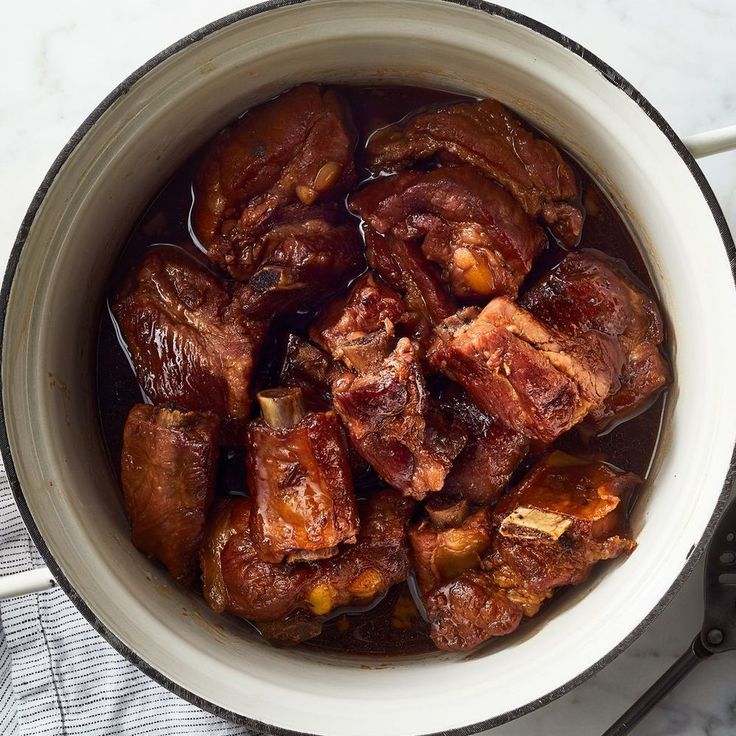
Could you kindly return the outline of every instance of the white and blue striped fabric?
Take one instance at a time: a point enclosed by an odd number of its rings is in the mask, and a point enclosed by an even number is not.
[[[247,735],[248,731],[202,711],[164,689],[123,658],[96,633],[59,588],[0,602],[0,736],[112,736],[117,734],[154,736],[214,734],[221,735]],[[31,540],[16,508],[4,470],[0,463],[0,574],[11,574],[41,566],[44,562]]]

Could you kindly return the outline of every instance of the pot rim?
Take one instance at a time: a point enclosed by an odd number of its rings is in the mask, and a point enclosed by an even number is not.
[[[21,224],[9,258],[0,293],[0,450],[14,498],[30,535],[57,582],[84,617],[101,636],[122,655],[149,677],[179,697],[202,709],[228,721],[247,726],[258,733],[279,736],[312,736],[308,733],[274,726],[220,707],[175,683],[145,661],[100,621],[71,584],[49,550],[32,516],[17,476],[9,443],[2,395],[5,325],[10,294],[21,253],[40,206],[63,165],[101,116],[142,78],[163,62],[185,48],[234,23],[276,9],[308,3],[312,0],[266,0],[218,19],[185,36],[156,55],[133,72],[99,103],[74,133],[52,164],[34,196]],[[736,289],[736,247],[722,210],[704,174],[678,135],[654,106],[621,75],[597,56],[575,41],[542,23],[516,11],[482,0],[436,0],[486,13],[516,23],[557,43],[589,64],[638,105],[666,137],[695,180],[712,214],[730,262],[733,281]],[[736,478],[736,446],[734,446],[728,471],[715,508],[698,543],[694,545],[683,568],[661,599],[633,630],[615,647],[577,676],[540,698],[487,720],[426,736],[466,736],[501,725],[540,708],[567,693],[602,669],[632,644],[664,609],[683,585],[702,553],[729,499],[732,484]]]

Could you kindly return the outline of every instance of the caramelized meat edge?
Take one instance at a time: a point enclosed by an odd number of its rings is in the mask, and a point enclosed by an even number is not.
[[[584,217],[580,204],[580,192],[574,171],[554,145],[531,130],[513,112],[496,100],[486,99],[481,101],[452,104],[413,116],[405,121],[379,130],[369,140],[366,148],[368,164],[373,172],[394,171],[412,166],[415,162],[434,157],[445,163],[461,163],[471,164],[506,188],[517,200],[528,214],[543,221],[567,247],[576,245],[581,235]]]
[[[249,498],[227,498],[220,501],[208,525],[205,544],[201,557],[205,598],[213,611],[228,612],[255,622],[264,633],[279,640],[295,643],[299,634],[314,636],[321,630],[321,621],[337,608],[347,605],[365,605],[408,576],[409,556],[406,540],[406,527],[412,504],[391,490],[380,490],[360,504],[361,527],[356,543],[343,549],[331,559],[293,564],[264,562],[258,557],[250,531],[251,502]]]
[[[215,264],[241,281],[250,277],[260,261],[261,237],[269,226],[283,214],[283,208],[298,203],[309,205],[344,195],[356,182],[353,155],[356,139],[348,108],[338,90],[306,83],[250,110],[216,137],[205,152],[195,179],[192,221],[197,236]]]
[[[126,510],[131,526],[133,544],[146,555],[163,563],[176,580],[185,585],[192,585],[195,581],[198,554],[202,543],[206,516],[213,498],[219,446],[220,419],[214,414],[137,404],[130,411],[125,425],[121,466],[121,480]]]
[[[267,322],[249,318],[231,297],[227,285],[193,257],[175,247],[153,249],[128,276],[113,300],[112,309],[127,347],[140,387],[155,404],[171,403],[195,411],[212,411],[238,425],[246,419],[250,411],[251,398],[250,391],[254,367],[268,328]]]
[[[620,471],[603,463],[582,461],[555,451],[535,466],[515,489],[509,492],[490,514],[485,508],[468,516],[455,528],[442,528],[427,519],[411,528],[409,533],[419,586],[431,627],[431,636],[438,648],[453,651],[471,650],[493,637],[509,634],[517,628],[523,617],[535,617],[543,603],[560,587],[582,583],[597,562],[631,552],[636,544],[627,536],[626,507],[629,496],[641,481],[637,476]]]

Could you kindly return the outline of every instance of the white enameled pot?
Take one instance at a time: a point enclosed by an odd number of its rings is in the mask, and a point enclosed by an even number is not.
[[[198,705],[271,734],[290,731],[341,736],[391,736],[479,730],[533,709],[572,687],[623,649],[674,594],[701,550],[725,500],[736,436],[736,342],[724,338],[723,326],[736,316],[732,241],[713,195],[687,148],[656,111],[624,79],[584,49],[550,29],[507,10],[472,0],[308,0],[267,3],[231,16],[185,38],[134,74],[97,108],[58,158],[29,210],[11,258],[2,293],[2,451],[19,507],[52,573],[95,627],[119,650],[157,680]],[[257,639],[245,624],[210,613],[203,600],[184,591],[132,547],[116,481],[102,447],[94,393],[95,338],[106,281],[118,252],[139,213],[166,180],[198,146],[243,109],[303,81],[415,84],[499,98],[563,144],[605,186],[638,239],[665,308],[672,338],[675,375],[659,449],[634,519],[639,547],[629,558],[617,560],[557,603],[528,631],[472,656],[428,655],[382,661],[276,649]],[[691,141],[701,154],[733,144],[733,130]],[[22,579],[26,590],[50,584],[48,571],[37,571],[35,580]],[[0,593],[18,592],[16,579],[0,583]]]

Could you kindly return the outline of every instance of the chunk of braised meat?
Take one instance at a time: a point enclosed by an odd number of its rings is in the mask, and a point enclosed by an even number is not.
[[[366,254],[370,266],[386,283],[403,297],[407,312],[405,320],[405,330],[424,347],[432,334],[434,326],[455,312],[458,306],[445,287],[435,266],[425,259],[416,243],[407,242],[391,235],[383,237],[369,227],[365,230]]]
[[[604,463],[583,461],[560,452],[554,452],[533,468],[516,488],[500,501],[494,510],[494,521],[498,529],[491,554],[483,561],[483,568],[491,573],[495,582],[511,600],[522,607],[526,616],[535,616],[541,605],[558,587],[583,583],[597,561],[615,558],[632,551],[637,544],[629,538],[626,511],[630,494],[642,482],[638,476],[617,469]]]
[[[446,416],[429,396],[419,361],[417,346],[407,338],[402,338],[392,353],[373,371],[357,375],[348,371],[333,382],[334,406],[348,432],[352,444],[383,480],[406,495],[418,499],[441,489],[454,460],[465,444],[464,428]]]
[[[213,414],[136,404],[129,412],[124,430],[121,464],[121,479],[126,511],[131,524],[133,544],[146,555],[163,563],[178,582],[187,585],[194,584],[197,568],[197,559],[202,542],[206,515],[213,498],[219,446],[220,418]]]
[[[152,250],[127,278],[113,300],[112,309],[126,343],[141,388],[154,403],[173,403],[184,408],[201,411],[211,410],[238,423],[246,419],[250,410],[250,387],[255,364],[268,327],[267,323],[246,317],[221,280],[184,251],[172,247]]]
[[[598,251],[588,249],[569,255],[524,295],[520,303],[547,324],[572,336],[595,330],[620,339],[626,357],[620,378],[620,388],[612,393],[599,408],[593,410],[586,421],[601,429],[617,419],[632,415],[645,406],[668,383],[670,372],[660,350],[664,337],[663,321],[656,303],[622,261],[609,257]]]
[[[418,583],[431,628],[430,634],[438,649],[459,650],[471,649],[491,637],[509,633],[517,627],[522,617],[521,608],[510,600],[494,583],[489,575],[480,571],[482,559],[490,550],[493,532],[488,512],[484,508],[465,518],[455,517],[456,526],[447,528],[427,519],[410,529],[409,535]]]
[[[406,527],[412,504],[393,491],[381,489],[360,503],[361,526],[356,544],[347,547],[330,559],[292,564],[263,562],[257,555],[250,528],[251,498],[229,497],[219,502],[208,523],[206,542],[201,555],[205,598],[212,609],[219,613],[225,611],[256,622],[266,636],[293,643],[315,636],[320,632],[322,618],[338,607],[350,604],[364,605],[407,577],[410,569],[409,553],[406,538]]]
[[[344,548],[338,556],[318,563],[322,572],[317,585],[311,588],[307,600],[310,610],[316,615],[326,615],[342,605],[366,605],[377,596],[381,595],[394,585],[406,579],[411,569],[406,529],[414,505],[411,500],[403,498],[393,489],[383,489],[371,492],[367,499],[359,502],[358,512],[361,522],[357,541],[355,545]]]
[[[331,389],[332,381],[344,372],[343,366],[332,361],[330,356],[314,344],[292,333],[287,340],[284,359],[280,371],[280,382],[283,386],[301,389],[305,408],[309,411],[320,412],[332,409],[332,398]],[[358,479],[370,471],[370,467],[349,443],[348,449],[353,478]]]
[[[411,171],[375,180],[351,197],[350,206],[375,230],[383,235],[392,234],[403,240],[422,239],[421,246],[425,256],[439,265],[455,296],[460,299],[485,303],[493,296],[504,294],[515,296],[522,281],[546,243],[544,232],[509,193],[470,166],[438,168],[427,172]]]
[[[457,524],[445,526],[444,522],[438,525],[431,517],[423,520],[409,529],[409,538],[411,545],[415,570],[420,591],[426,593],[443,584],[458,577],[467,570],[480,567],[481,559],[491,546],[492,530],[491,520],[485,508],[462,517],[462,513],[456,515]]]
[[[413,116],[402,122],[379,130],[369,140],[366,148],[368,166],[373,172],[392,171],[412,166],[415,162],[436,156],[443,162],[472,164],[505,187],[519,202],[528,214],[548,224],[557,237],[567,246],[576,245],[581,235],[584,217],[579,205],[580,193],[575,173],[553,144],[535,133],[504,105],[492,98],[479,101],[453,104]]]
[[[590,410],[600,407],[615,384],[623,362],[623,354],[617,340],[597,332],[582,333],[573,339],[545,325],[506,297],[497,297],[481,311],[469,307],[443,322],[437,330],[437,338],[428,354],[429,364],[463,386],[473,400],[480,408],[520,434],[549,443],[582,420]]]
[[[248,485],[253,502],[252,527],[253,540],[260,558],[269,562],[294,561],[326,558],[336,554],[338,544],[354,544],[358,528],[358,519],[346,440],[339,420],[333,411],[305,413],[300,390],[283,388],[259,392],[258,397],[263,416],[249,424],[246,441],[246,456]]]
[[[306,590],[317,581],[318,571],[315,565],[305,563],[295,565],[267,563],[259,559],[251,534],[251,512],[252,502],[250,498],[229,496],[218,501],[208,519],[205,542],[200,557],[203,579],[203,593],[208,604],[216,613],[228,612],[255,621],[273,621],[285,616],[304,602]]]
[[[388,356],[395,342],[395,326],[407,318],[406,308],[400,295],[378,280],[369,272],[356,281],[349,293],[331,303],[310,327],[310,337],[336,359],[359,372],[376,367]]]
[[[441,405],[461,422],[468,429],[468,441],[446,479],[444,491],[457,495],[476,503],[486,504],[494,503],[529,450],[529,439],[482,412],[477,406],[456,383],[442,392]]]
[[[447,651],[468,651],[495,637],[508,635],[517,629],[523,617],[522,609],[500,589],[488,575],[479,570],[469,570],[457,578],[448,582],[429,593],[426,598],[425,605],[431,624],[430,636],[437,648]]]
[[[267,319],[278,315],[314,307],[331,294],[341,289],[365,269],[362,241],[357,227],[352,223],[341,223],[335,211],[328,207],[289,208],[287,221],[275,224],[260,240],[259,257],[247,282],[237,292],[239,301],[245,313],[255,318]]]
[[[438,648],[453,651],[470,650],[493,637],[512,633],[524,616],[533,617],[558,587],[583,583],[597,561],[614,558],[633,550],[636,544],[627,537],[626,508],[629,495],[641,481],[637,476],[620,471],[601,462],[587,462],[555,451],[533,468],[516,488],[504,497],[494,509],[491,520],[485,509],[466,517],[457,528],[447,529],[425,520],[409,531],[420,590],[431,625],[431,636]]]
[[[312,343],[292,333],[288,335],[284,351],[284,356],[279,375],[279,381],[281,385],[292,388],[297,388],[301,390],[305,407],[309,411],[324,411],[332,407],[331,390],[331,383],[340,371],[328,354]]]
[[[235,278],[244,280],[250,277],[261,260],[259,239],[287,205],[300,202],[310,206],[318,201],[342,196],[353,186],[355,179],[353,156],[356,140],[348,109],[338,91],[306,83],[250,110],[235,123],[216,136],[205,153],[195,178],[193,218],[194,231],[211,259]]]

